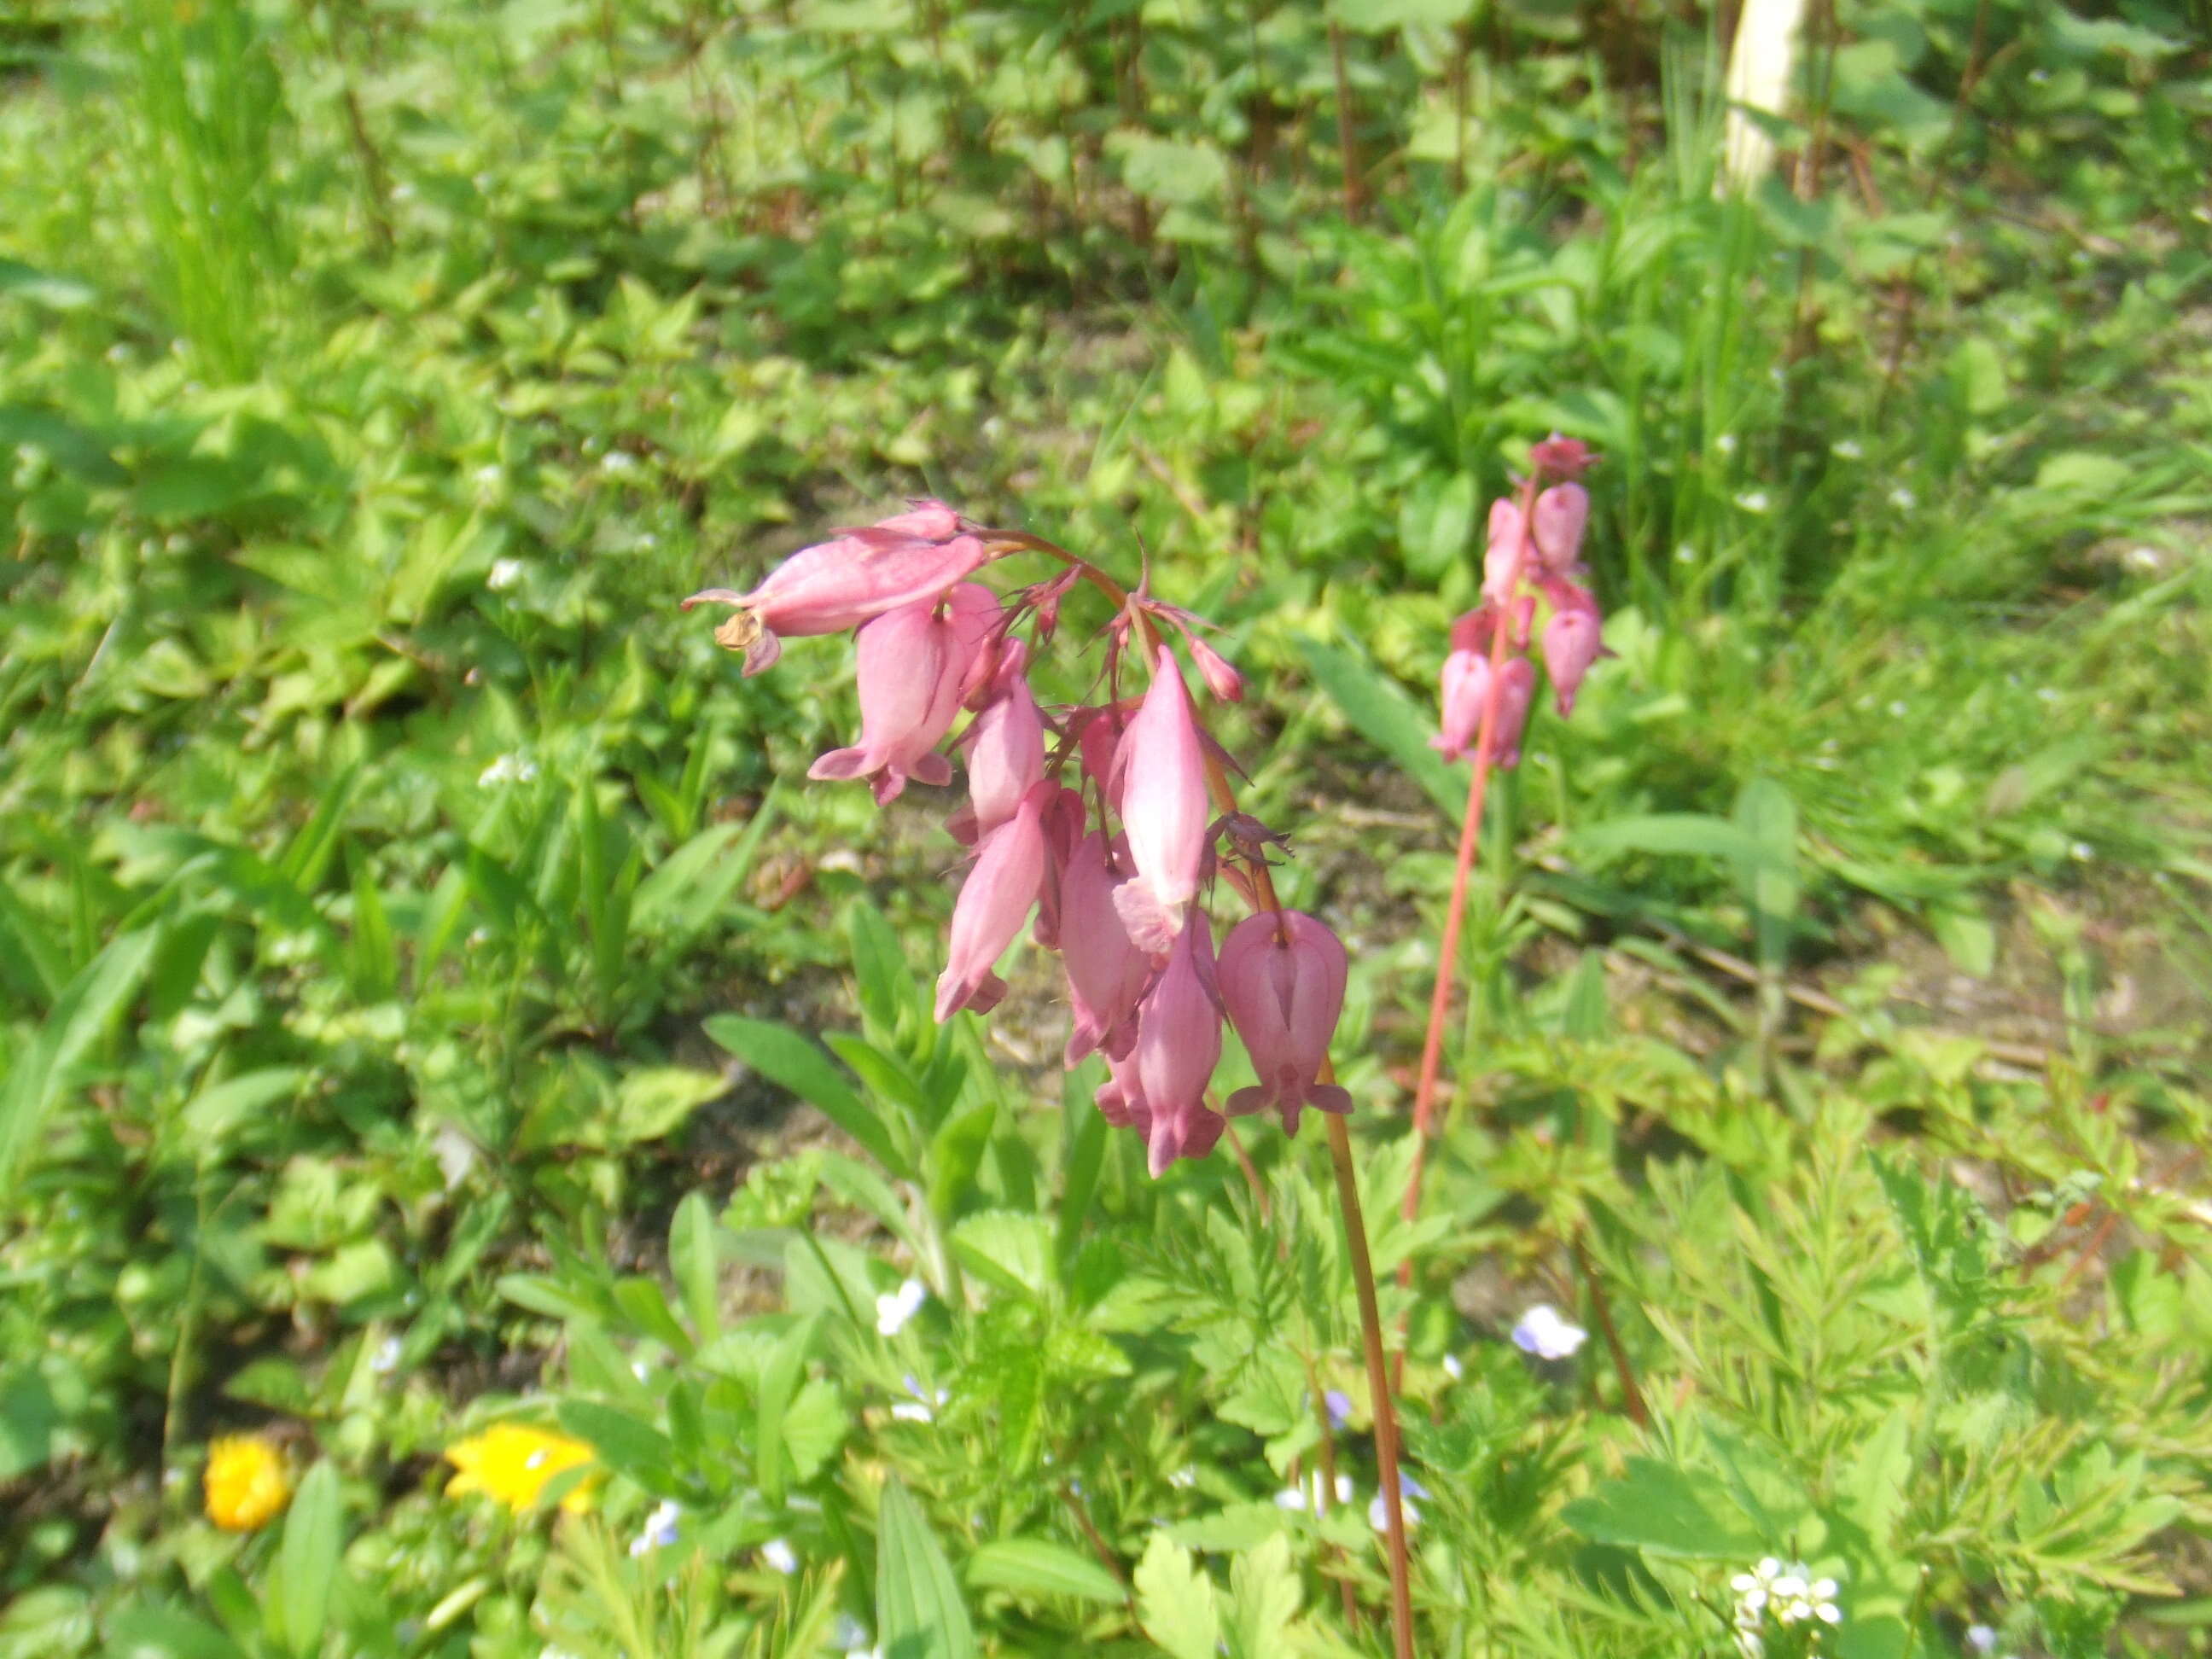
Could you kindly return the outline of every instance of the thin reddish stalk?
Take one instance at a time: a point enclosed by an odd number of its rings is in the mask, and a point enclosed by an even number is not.
[[[1399,1462],[1400,1443],[1389,1366],[1386,1358],[1376,1286],[1348,1131],[1343,1116],[1324,1114],[1360,1319],[1365,1364],[1373,1401],[1376,1457],[1385,1506],[1385,1540],[1392,1594],[1392,1628],[1395,1659],[1413,1659],[1410,1570]],[[999,546],[1037,551],[1067,562],[1116,605],[1127,603],[1128,592],[1097,567],[1045,539],[1022,532],[993,530],[982,533]],[[1209,752],[1206,761],[1210,790],[1223,813],[1236,811],[1234,788],[1218,757]],[[1255,861],[1250,868],[1261,910],[1281,909],[1265,861]],[[1137,619],[1149,643],[1158,645],[1158,630],[1140,614]],[[1486,750],[1495,704],[1486,708],[1481,741]],[[1324,1061],[1320,1081],[1334,1082],[1334,1066]]]
[[[1517,585],[1536,491],[1537,477],[1534,470],[1522,486],[1521,504],[1523,528],[1504,591],[1507,599],[1491,642],[1490,676],[1477,738],[1473,775],[1460,835],[1453,881],[1431,997],[1414,1106],[1416,1146],[1402,1204],[1402,1215],[1410,1222],[1417,1216],[1427,1146],[1434,1130],[1434,1104],[1443,1032],[1455,970],[1472,867],[1478,847],[1499,702],[1498,693],[1510,629],[1510,597]],[[1401,1272],[1401,1279],[1410,1277],[1410,1260]]]

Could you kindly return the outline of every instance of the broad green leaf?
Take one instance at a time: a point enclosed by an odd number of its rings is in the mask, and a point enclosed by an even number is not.
[[[1121,1583],[1095,1560],[1058,1543],[1025,1538],[992,1541],[982,1546],[969,1559],[965,1575],[969,1584],[979,1588],[998,1588],[1035,1595],[1060,1595],[1110,1604],[1122,1602],[1127,1594]]]
[[[1698,1559],[1738,1560],[1754,1558],[1768,1543],[1756,1534],[1715,1477],[1645,1458],[1632,1457],[1622,1478],[1605,1483],[1589,1496],[1567,1504],[1561,1516],[1570,1528],[1593,1541],[1638,1549],[1656,1556]]]
[[[680,1200],[671,1224],[670,1251],[672,1272],[678,1283],[683,1304],[697,1340],[702,1344],[714,1339],[720,1332],[720,1261],[716,1224],[704,1194],[695,1191]]]
[[[672,1447],[661,1431],[630,1415],[599,1403],[580,1400],[565,1400],[556,1407],[560,1425],[567,1432],[591,1444],[603,1462],[659,1495],[672,1495],[677,1491]]]
[[[342,1548],[343,1498],[337,1468],[327,1459],[317,1462],[302,1478],[288,1510],[278,1557],[276,1582],[270,1606],[281,1611],[282,1639],[293,1654],[305,1658],[319,1651],[328,1617],[329,1604]]]
[[[953,1242],[963,1262],[1003,1288],[1042,1296],[1051,1284],[1052,1224],[1042,1216],[992,1210],[972,1215],[961,1221],[953,1231]]]
[[[878,1516],[876,1634],[886,1659],[974,1659],[979,1651],[973,1628],[950,1564],[921,1511],[895,1474],[884,1486]]]
[[[1134,1575],[1141,1625],[1153,1642],[1177,1659],[1216,1659],[1221,1632],[1216,1592],[1211,1581],[1194,1566],[1189,1552],[1156,1532]]]
[[[1290,1540],[1286,1533],[1277,1533],[1255,1548],[1238,1557],[1231,1565],[1231,1650],[1242,1659],[1271,1659],[1289,1650],[1289,1629],[1299,1609],[1302,1595],[1298,1576],[1291,1564]]]
[[[1302,639],[1297,645],[1310,673],[1348,723],[1362,736],[1379,748],[1455,823],[1465,811],[1468,784],[1464,774],[1447,764],[1429,744],[1437,729],[1434,712],[1417,706],[1403,690],[1376,669],[1363,651]]]
[[[913,1173],[907,1160],[899,1155],[882,1117],[854,1091],[823,1054],[799,1034],[782,1025],[726,1014],[708,1018],[704,1028],[714,1040],[772,1081],[813,1104],[895,1176],[908,1176]]]
[[[149,927],[116,939],[70,981],[53,1006],[38,1035],[9,1066],[5,1084],[0,1086],[0,1204],[9,1197],[19,1170],[52,1111],[72,1081],[70,1073],[138,991],[153,957],[158,930]]]
[[[755,1458],[757,1480],[762,1493],[771,1505],[781,1504],[786,1482],[787,1462],[785,1418],[818,1328],[819,1315],[803,1319],[785,1333],[763,1368],[756,1410]]]

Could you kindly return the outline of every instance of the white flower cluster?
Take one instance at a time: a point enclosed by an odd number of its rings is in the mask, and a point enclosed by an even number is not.
[[[1736,1646],[1745,1659],[1763,1659],[1770,1622],[1784,1629],[1803,1626],[1809,1644],[1818,1641],[1820,1626],[1839,1626],[1842,1613],[1835,1600],[1838,1587],[1833,1578],[1810,1579],[1808,1567],[1802,1562],[1784,1563],[1774,1557],[1763,1558],[1751,1571],[1736,1575],[1730,1583],[1737,1595],[1735,1621]]]

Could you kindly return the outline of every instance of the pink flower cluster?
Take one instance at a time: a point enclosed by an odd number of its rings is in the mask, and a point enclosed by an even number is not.
[[[1570,714],[1583,677],[1602,653],[1601,614],[1579,557],[1590,501],[1579,478],[1594,459],[1581,442],[1555,436],[1535,447],[1532,471],[1517,500],[1501,498],[1491,508],[1481,604],[1454,622],[1442,678],[1440,732],[1431,744],[1451,760],[1469,757],[1479,747],[1485,708],[1494,702],[1487,758],[1502,767],[1516,766],[1535,686],[1534,666],[1528,655],[1539,598],[1549,611],[1540,647],[1562,717]],[[1547,477],[1561,480],[1540,489]]]
[[[1079,561],[1049,580],[1003,596],[970,577],[999,556],[1048,544],[972,525],[942,502],[925,500],[907,512],[794,554],[748,593],[712,588],[684,601],[733,605],[715,639],[744,654],[749,676],[775,663],[783,639],[856,629],[860,730],[857,742],[817,758],[810,777],[870,780],[878,803],[894,799],[909,781],[947,784],[952,769],[941,748],[964,709],[971,717],[952,746],[964,752],[969,797],[947,826],[975,854],[951,919],[947,963],[937,983],[935,1018],[990,1011],[1006,991],[995,966],[1024,927],[1061,957],[1073,1022],[1064,1063],[1100,1053],[1110,1076],[1097,1101],[1109,1121],[1140,1134],[1155,1176],[1177,1158],[1211,1152],[1226,1122],[1206,1097],[1228,1023],[1243,1043],[1260,1079],[1224,1103],[1230,1116],[1273,1109],[1293,1134],[1304,1108],[1348,1113],[1349,1095],[1323,1077],[1347,976],[1345,948],[1325,923],[1273,905],[1262,828],[1213,797],[1222,768],[1169,641],[1178,635],[1212,696],[1241,700],[1242,678],[1196,632],[1199,618],[1144,593],[1122,594]],[[1122,600],[1104,635],[1106,700],[1047,714],[1027,681],[1031,651],[1050,641],[1065,595],[1087,575]],[[1215,945],[1201,894],[1222,873],[1260,907]],[[1137,665],[1149,676],[1141,697],[1117,695],[1122,671]]]

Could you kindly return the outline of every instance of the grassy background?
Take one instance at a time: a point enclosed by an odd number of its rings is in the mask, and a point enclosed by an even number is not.
[[[2212,955],[2206,533],[2212,497],[2212,280],[2203,190],[2212,88],[2203,7],[1925,0],[1819,8],[1775,176],[1717,197],[1720,19],[1530,0],[949,8],[935,0],[514,0],[503,6],[37,0],[0,16],[0,1655],[827,1651],[836,1613],[921,1653],[1196,1650],[1371,1650],[1378,1571],[1358,1509],[1322,1521],[1266,1501],[1318,1451],[1300,1377],[1358,1386],[1310,1146],[1254,1140],[1276,1220],[1264,1225],[1223,1159],[1152,1188],[1041,1062],[1060,1040],[1040,967],[993,1026],[931,1032],[915,1005],[949,900],[937,811],[799,782],[853,713],[844,643],[798,642],[776,673],[744,683],[673,600],[923,491],[1050,535],[1218,619],[1255,694],[1229,729],[1260,813],[1297,842],[1285,896],[1329,914],[1356,947],[1343,1060],[1388,1212],[1462,786],[1424,747],[1448,620],[1472,600],[1481,514],[1528,442],[1556,427],[1602,450],[1590,544],[1613,647],[1569,725],[1543,714],[1491,821],[1431,1224],[1382,1237],[1413,1343],[1428,1651],[1712,1652],[1728,1643],[1726,1577],[1764,1553],[1830,1562],[1847,1583],[1846,1652],[1949,1652],[1969,1617],[2003,1625],[2013,1651],[2201,1650],[2208,1612],[2202,1062]],[[520,1401],[600,1448],[607,1527],[506,1523],[439,1497],[441,1448]],[[200,1447],[246,1426],[343,1472],[333,1516],[240,1541],[197,1518]],[[1529,1299],[1591,1306],[1577,1249],[1604,1282],[1658,1422],[1630,1431],[1607,1362],[1534,1369],[1495,1339]],[[608,1545],[658,1496],[696,1516],[677,1589]],[[912,1270],[937,1301],[900,1342],[848,1311]],[[971,1610],[898,1620],[909,1563],[951,1559]],[[932,1435],[885,1418],[913,1373],[955,1397]],[[343,1551],[331,1607],[291,1607],[270,1586]],[[1080,1574],[1098,1552],[1139,1571],[1134,1612]],[[769,1536],[802,1546],[793,1580],[751,1565]],[[779,1030],[842,1031],[838,1068]]]

